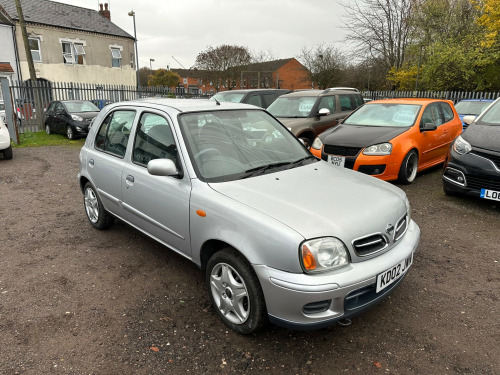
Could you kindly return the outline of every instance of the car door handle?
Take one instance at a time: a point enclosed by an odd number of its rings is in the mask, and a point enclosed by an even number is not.
[[[132,175],[128,175],[126,178],[126,180],[130,182],[134,182],[134,177]]]
[[[93,167],[94,165],[94,160],[92,159],[90,159],[88,163],[90,167]]]

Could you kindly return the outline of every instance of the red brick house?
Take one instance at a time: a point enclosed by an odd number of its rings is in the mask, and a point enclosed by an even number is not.
[[[298,61],[294,58],[289,58],[265,62],[250,64],[239,69],[239,79],[235,80],[231,89],[271,88],[296,89],[308,89],[313,88],[312,83],[308,76],[306,68]],[[196,69],[170,69],[174,72],[180,75],[180,81],[175,90],[177,94],[195,94],[208,95],[213,94],[217,91],[212,82],[207,82],[202,79],[203,73]],[[226,85],[222,85],[218,91],[224,91],[229,89]]]

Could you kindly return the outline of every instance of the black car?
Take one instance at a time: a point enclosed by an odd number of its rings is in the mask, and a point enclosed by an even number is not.
[[[472,116],[465,116],[464,121],[469,124],[464,133],[455,140],[448,153],[444,166],[442,179],[444,192],[450,195],[459,193],[496,201],[500,201],[500,97],[484,112],[476,119]]]
[[[64,134],[70,139],[74,139],[78,137],[86,137],[88,133],[90,124],[100,111],[98,107],[89,101],[73,100],[71,101],[55,101],[50,104],[45,113],[45,129],[47,134],[55,133]]]
[[[291,92],[291,90],[283,89],[244,89],[240,90],[232,90],[220,92],[214,95],[211,99],[213,100],[215,99],[220,102],[230,102],[245,103],[254,105],[262,108],[266,108],[275,101],[277,97]]]

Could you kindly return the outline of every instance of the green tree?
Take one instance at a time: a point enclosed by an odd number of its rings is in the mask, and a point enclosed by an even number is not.
[[[246,47],[231,45],[222,45],[214,48],[210,46],[204,51],[199,53],[196,59],[195,66],[200,72],[201,78],[208,82],[211,82],[217,91],[223,86],[229,89],[234,88],[241,75],[241,71],[252,61],[252,56]]]
[[[159,69],[154,71],[155,72],[148,77],[148,86],[163,86],[168,87],[177,86],[180,81],[180,77],[178,74],[166,69]]]

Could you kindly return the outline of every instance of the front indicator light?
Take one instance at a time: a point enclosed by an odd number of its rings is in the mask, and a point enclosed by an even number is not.
[[[302,256],[303,264],[305,269],[310,271],[315,270],[317,266],[316,261],[313,255],[306,245],[303,245],[302,250]]]

